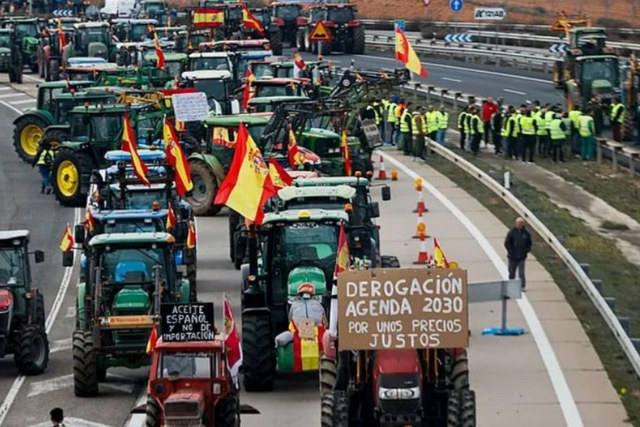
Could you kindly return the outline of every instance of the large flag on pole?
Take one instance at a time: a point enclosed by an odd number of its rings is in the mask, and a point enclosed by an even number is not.
[[[191,179],[191,172],[187,158],[180,144],[176,133],[166,115],[164,118],[163,130],[163,134],[165,145],[165,153],[167,161],[174,169],[175,175],[176,188],[178,195],[183,196],[193,189],[193,183]]]
[[[131,125],[129,113],[125,111],[124,116],[124,128],[121,149],[126,152],[130,153],[131,157],[131,161],[135,173],[138,179],[144,184],[150,187],[151,185],[147,177],[148,169],[147,165],[140,158],[137,148],[135,136]]]
[[[396,59],[403,63],[408,70],[423,77],[428,77],[426,69],[422,65],[417,55],[410,44],[403,31],[396,25],[395,29],[396,49],[395,47]]]
[[[231,307],[230,299],[224,294],[224,314],[225,336],[225,344],[227,364],[235,384],[237,385],[238,374],[243,358],[240,338]]]

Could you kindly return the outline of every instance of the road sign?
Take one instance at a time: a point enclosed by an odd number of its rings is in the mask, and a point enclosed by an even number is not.
[[[556,44],[552,44],[549,48],[549,52],[559,54],[565,53],[568,49],[568,44],[564,43],[554,43]]]
[[[462,0],[450,0],[449,5],[451,10],[456,13],[461,11],[463,7],[464,3],[464,1]]]
[[[405,32],[406,30],[406,21],[404,20],[396,20],[395,22],[395,26],[397,26],[401,31]]]
[[[309,37],[309,41],[324,42],[328,42],[332,40],[331,34],[326,27],[323,21],[318,21],[314,27]]]
[[[445,42],[450,43],[469,43],[473,42],[473,36],[470,34],[464,33],[460,33],[462,34],[447,34],[444,38]]]
[[[165,342],[214,341],[214,310],[213,303],[165,303],[161,305],[161,335],[164,343]]]
[[[430,4],[431,0],[423,0],[423,3],[425,7],[428,7]]]
[[[507,14],[506,9],[499,7],[475,7],[474,18],[476,20],[502,20],[506,18]]]
[[[71,17],[75,14],[74,13],[72,9],[58,9],[53,11],[53,15],[57,17]]]

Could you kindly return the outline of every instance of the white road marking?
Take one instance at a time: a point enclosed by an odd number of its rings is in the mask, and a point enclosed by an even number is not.
[[[77,427],[111,427],[113,426],[98,423],[78,418],[70,417],[64,417],[65,424],[70,426]],[[37,424],[32,425],[28,427],[51,427],[51,421],[47,421]]]
[[[74,318],[76,315],[76,307],[74,306],[70,306],[72,307],[67,307],[67,312],[65,316],[65,318]]]
[[[536,313],[526,295],[522,294],[522,298],[516,301],[529,327],[531,333],[536,343],[559,402],[568,427],[583,427],[583,422],[575,401],[553,349]],[[450,211],[475,239],[492,262],[504,281],[508,278],[507,267],[501,257],[477,227],[463,212],[435,187],[411,169],[393,157],[388,152],[380,153],[389,161],[413,179],[421,178],[427,191],[434,195],[445,208]]]
[[[24,99],[26,100],[21,100],[9,102],[13,105],[17,105],[31,103],[36,103],[36,100],[34,99]]]
[[[461,83],[462,81],[462,80],[451,78],[446,77],[442,77],[443,80],[454,82]]]
[[[23,75],[23,78],[29,80],[36,82],[44,82],[44,80],[38,77],[34,77],[29,75]]]
[[[50,347],[50,353],[53,353],[68,350],[72,348],[72,340],[73,339],[69,338],[67,339],[57,340],[52,343]]]
[[[144,427],[146,422],[146,418],[145,414],[131,414],[128,419],[124,424],[124,427]],[[145,386],[141,392],[135,404],[134,403],[134,408],[142,405],[146,404],[147,398],[147,391]]]
[[[50,379],[31,383],[29,387],[29,391],[27,395],[28,398],[55,391],[67,388],[73,386],[74,381],[73,374],[57,377]]]
[[[47,334],[49,333],[59,312],[70,282],[76,261],[79,257],[75,256],[73,266],[65,268],[64,274],[59,289],[48,316],[45,325]],[[26,376],[20,375],[15,379],[4,400],[0,408],[0,427],[3,423],[20,390],[24,383]],[[80,221],[80,209],[76,207],[74,215],[74,224]],[[0,104],[7,106],[15,111],[21,112],[0,100]]]
[[[12,93],[10,94],[0,95],[0,99],[6,99],[11,98],[22,97],[26,95],[23,93]]]
[[[1,86],[0,89],[0,91],[10,90],[11,88],[8,86]]]
[[[510,89],[503,89],[504,92],[512,93],[520,95],[526,95],[526,93],[524,92],[514,90]]]

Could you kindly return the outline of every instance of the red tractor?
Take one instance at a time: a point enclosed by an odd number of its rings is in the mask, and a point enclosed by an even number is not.
[[[239,390],[235,387],[225,361],[224,342],[220,337],[212,341],[178,342],[165,343],[159,338],[153,352],[148,389],[148,398],[146,406],[146,427],[160,427],[174,425],[194,425],[206,427],[235,427],[240,425]]]
[[[365,34],[364,27],[361,22],[355,19],[355,15],[358,11],[353,4],[341,4],[323,4],[311,7],[309,17],[305,25],[298,30],[297,43],[298,50],[303,51],[308,51],[313,53],[326,55],[336,51],[340,51],[349,54],[363,54],[365,51]],[[327,29],[331,34],[332,42],[310,42],[309,37],[318,21],[322,21]]]
[[[303,16],[303,8],[301,4],[295,3],[282,3],[274,2],[269,5],[271,12],[271,20],[273,26],[279,28],[281,35],[281,41],[284,43],[289,43],[291,47],[295,47],[297,42],[296,38],[298,33],[298,29],[306,25],[306,20]]]

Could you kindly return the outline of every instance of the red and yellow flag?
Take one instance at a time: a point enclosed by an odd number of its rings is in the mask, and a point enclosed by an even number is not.
[[[288,138],[288,158],[289,164],[292,169],[297,169],[304,164],[304,155],[300,153],[297,143],[295,135],[290,125],[289,127]]]
[[[253,140],[244,123],[240,123],[234,155],[228,172],[217,193],[214,204],[225,205],[237,212],[248,220],[260,225],[264,217],[263,206],[268,199],[276,195],[276,191],[271,179],[268,167],[260,151]]]
[[[157,325],[155,322],[152,327],[146,348],[146,354],[149,355],[152,353],[155,348],[157,344],[158,336],[157,329]]]
[[[245,27],[249,29],[253,29],[259,32],[264,37],[264,29],[261,22],[257,19],[254,16],[246,6],[247,5],[242,5],[242,23]]]
[[[273,158],[269,158],[269,170],[272,183],[276,190],[286,187],[291,186],[293,182],[293,179],[281,165]]]
[[[70,227],[68,223],[67,225],[64,234],[59,247],[64,252],[68,252],[72,250],[75,243],[73,235]]]
[[[344,161],[344,171],[346,176],[352,176],[352,165],[350,157],[347,134],[344,128],[342,132],[341,143],[341,149]]]
[[[437,268],[448,268],[450,267],[449,262],[446,257],[444,253],[440,247],[436,238],[434,238],[434,257],[435,263]]]
[[[245,75],[245,83],[243,91],[242,108],[246,110],[248,107],[248,103],[251,98],[253,94],[252,87],[252,82],[256,80],[256,79],[252,72],[251,68],[247,68]]]
[[[336,258],[336,263],[334,271],[334,280],[341,273],[348,270],[350,262],[350,257],[348,243],[345,229],[343,224],[341,224],[340,228]]]
[[[159,69],[164,69],[166,60],[165,61],[165,56],[163,51],[160,45],[160,41],[158,37],[154,27],[150,25],[149,28],[150,32],[153,32],[154,40],[154,46],[157,59],[156,68]]]
[[[177,222],[176,216],[173,207],[169,205],[167,217],[166,222],[166,230],[169,231],[176,227],[175,226]]]
[[[163,134],[165,145],[165,153],[168,164],[174,168],[175,172],[175,176],[176,188],[178,195],[182,196],[193,190],[193,183],[191,179],[191,171],[185,154],[180,144],[174,129],[166,116],[165,115],[163,126]]]
[[[192,23],[194,28],[214,28],[220,26],[224,24],[224,12],[222,9],[212,8],[194,8]]]
[[[188,233],[186,245],[188,249],[194,249],[196,245],[196,232],[195,227],[193,223],[190,223],[188,231]]]
[[[241,344],[241,342],[232,311],[229,298],[225,294],[223,303],[225,326],[225,345],[227,364],[229,368],[232,378],[236,379],[243,359]]]
[[[62,52],[63,48],[67,45],[66,38],[62,24],[62,22],[59,18],[58,23],[58,31],[59,45],[60,55],[62,55]]]
[[[133,166],[135,174],[142,183],[150,187],[151,185],[147,177],[148,169],[146,164],[140,159],[135,138],[130,120],[129,113],[125,111],[124,116],[124,126],[122,144],[121,149],[126,152],[130,153],[131,157],[131,162]]]
[[[86,210],[84,224],[87,233],[90,233],[94,231],[96,226],[95,220],[90,209],[88,207]]]
[[[294,56],[294,64],[297,68],[301,70],[305,70],[306,68],[306,64],[299,52],[296,52]]]
[[[314,339],[305,338],[301,338],[295,322],[291,319],[289,329],[293,334],[293,342],[294,358],[293,369],[295,372],[299,372],[319,369],[319,364],[320,354],[323,350],[322,344],[322,340],[325,330],[324,325],[317,325],[314,329]]]
[[[395,47],[396,59],[403,63],[408,70],[423,77],[428,77],[426,69],[422,65],[417,55],[410,44],[403,31],[396,25],[395,29],[396,49]]]

